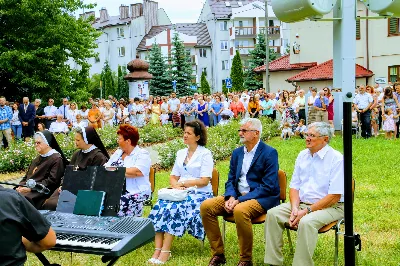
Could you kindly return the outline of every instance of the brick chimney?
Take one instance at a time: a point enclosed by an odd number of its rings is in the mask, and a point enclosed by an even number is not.
[[[123,20],[129,18],[129,6],[123,5],[122,4],[119,8],[120,18],[120,20]]]
[[[158,26],[158,2],[156,2],[148,0],[143,0],[143,12],[145,19],[145,34],[147,34],[153,26]]]
[[[135,4],[131,4],[130,8],[131,10],[131,18],[133,19],[139,17],[143,15],[143,5],[142,3],[139,3]]]
[[[100,11],[100,21],[99,21],[100,23],[105,22],[109,20],[109,17],[107,9],[103,7]]]

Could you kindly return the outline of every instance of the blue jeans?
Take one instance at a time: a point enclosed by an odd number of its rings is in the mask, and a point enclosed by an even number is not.
[[[22,126],[21,124],[19,125],[11,125],[12,130],[14,134],[16,140],[22,139],[21,138],[22,130]]]

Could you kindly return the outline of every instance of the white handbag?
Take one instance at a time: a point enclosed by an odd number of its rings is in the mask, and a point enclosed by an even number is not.
[[[158,191],[158,199],[173,201],[182,201],[186,199],[188,195],[189,190],[185,190],[170,188],[163,188],[159,190]]]

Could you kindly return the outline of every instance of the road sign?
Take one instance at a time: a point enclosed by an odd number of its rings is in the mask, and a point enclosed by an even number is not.
[[[232,82],[231,78],[227,78],[225,81],[226,88],[232,88]]]

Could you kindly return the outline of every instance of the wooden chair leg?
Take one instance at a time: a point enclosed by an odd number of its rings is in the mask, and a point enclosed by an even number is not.
[[[222,220],[222,233],[223,243],[225,243],[225,239],[226,227],[226,222],[223,218]]]
[[[289,229],[286,229],[288,239],[290,251],[293,256],[294,252],[291,238]]]

